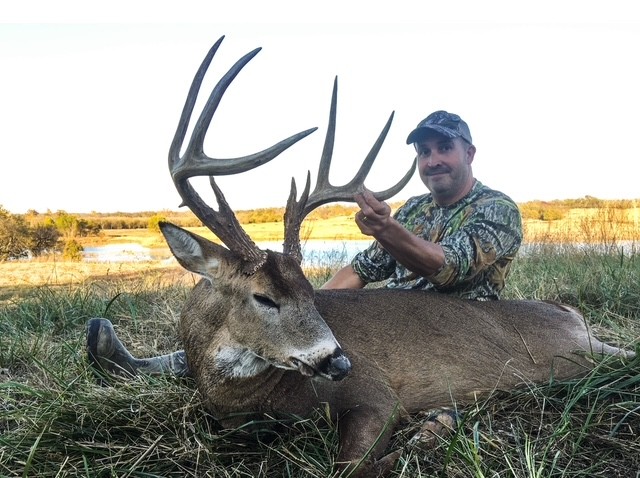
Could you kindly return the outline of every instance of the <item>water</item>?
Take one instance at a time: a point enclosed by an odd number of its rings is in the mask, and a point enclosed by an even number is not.
[[[303,259],[306,266],[312,266],[326,264],[328,262],[347,262],[351,260],[355,254],[369,246],[372,241],[364,240],[307,240],[301,243]],[[261,249],[269,249],[275,251],[282,251],[282,243],[278,242],[261,242],[257,244]]]
[[[309,267],[323,266],[329,264],[346,264],[353,258],[356,253],[371,245],[369,240],[307,240],[302,243],[304,266]],[[124,243],[93,247],[86,247],[83,253],[84,260],[90,262],[140,262],[156,260],[171,260],[172,257],[168,249],[153,250],[135,243]],[[558,252],[567,247],[574,252],[585,249],[591,251],[603,253],[621,253],[627,255],[635,255],[638,251],[638,244],[633,241],[621,241],[613,245],[593,244],[580,244],[576,243],[564,245],[552,244],[524,244],[521,248],[519,254],[526,255],[535,253],[542,248],[550,248]],[[282,242],[259,242],[258,247],[282,252]]]
[[[348,241],[342,240],[307,240],[302,243],[304,265],[310,267],[324,265],[328,263],[348,263],[355,254],[369,245],[371,241],[361,240]],[[171,259],[171,255],[167,248],[165,256],[158,256],[158,251],[154,250],[152,255],[152,250],[139,244],[133,243],[123,243],[92,247],[85,247],[83,254],[84,260],[88,262],[142,262],[160,259]],[[261,242],[257,244],[260,248],[278,251],[282,251],[282,242]]]
[[[125,243],[121,244],[112,244],[103,246],[89,247],[85,247],[83,253],[84,260],[88,262],[140,262],[149,261],[153,260],[150,249],[139,244],[133,243]]]

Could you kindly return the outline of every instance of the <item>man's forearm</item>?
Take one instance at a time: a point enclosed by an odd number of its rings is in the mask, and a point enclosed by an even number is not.
[[[347,265],[341,269],[320,288],[325,289],[353,289],[362,288],[366,285],[353,269],[351,265]]]
[[[411,271],[424,277],[428,277],[437,273],[445,264],[445,256],[443,248],[438,244],[427,241],[413,234],[406,229],[393,218],[383,230],[374,234],[375,239],[401,264]]]

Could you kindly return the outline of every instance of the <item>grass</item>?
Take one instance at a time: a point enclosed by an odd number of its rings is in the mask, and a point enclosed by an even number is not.
[[[0,312],[0,477],[38,476],[225,477],[331,477],[338,444],[335,425],[327,421],[321,409],[311,418],[259,423],[237,430],[223,430],[204,409],[191,381],[159,377],[138,377],[132,380],[118,380],[110,387],[99,387],[86,364],[84,350],[84,325],[89,317],[105,316],[114,323],[123,341],[140,357],[172,351],[179,347],[175,329],[179,310],[194,280],[190,275],[150,268],[142,274],[113,272],[23,288],[18,293],[4,294]],[[462,423],[455,435],[440,439],[434,449],[423,449],[409,441],[422,422],[419,415],[398,429],[388,450],[403,449],[393,477],[638,477],[640,472],[640,358],[627,363],[605,360],[587,376],[577,380],[531,386],[509,393],[499,392],[464,411]],[[532,249],[515,263],[505,296],[560,300],[580,308],[599,336],[614,344],[634,347],[640,334],[640,256],[613,247],[603,251],[546,245]],[[331,264],[308,273],[317,286],[341,264]]]

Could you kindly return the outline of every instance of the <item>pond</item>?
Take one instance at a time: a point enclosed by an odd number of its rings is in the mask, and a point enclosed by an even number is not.
[[[122,244],[112,244],[101,246],[89,247],[85,247],[83,253],[84,260],[88,262],[141,262],[153,260],[150,249],[139,244],[133,243],[124,243]]]
[[[310,267],[324,265],[328,263],[345,263],[351,260],[355,254],[368,246],[371,241],[363,240],[307,240],[302,243],[303,257],[306,266]],[[91,247],[85,247],[83,254],[84,260],[88,262],[142,262],[156,260],[170,260],[171,256],[168,249],[151,249],[135,243],[122,243]],[[282,242],[261,242],[257,245],[263,249],[270,249],[276,251],[282,251]]]
[[[304,263],[305,267],[317,267],[329,264],[345,264],[351,260],[356,253],[368,247],[371,241],[363,240],[306,240],[302,244]],[[172,257],[168,249],[151,249],[136,243],[123,243],[92,247],[85,247],[83,254],[84,260],[88,262],[140,262],[158,260],[172,261]],[[574,252],[585,250],[601,253],[617,253],[627,255],[633,255],[638,253],[638,244],[633,241],[620,241],[614,244],[541,244],[535,243],[523,244],[518,254],[523,255],[533,254],[542,249],[552,249],[558,251],[567,248]],[[277,251],[282,251],[282,242],[258,242],[259,248]]]

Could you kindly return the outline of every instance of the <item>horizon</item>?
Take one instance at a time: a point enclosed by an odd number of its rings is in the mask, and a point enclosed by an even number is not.
[[[144,210],[134,211],[96,211],[84,212],[61,210],[53,210],[49,208],[45,211],[36,210],[32,208],[24,212],[16,212],[6,209],[11,214],[22,215],[27,214],[31,211],[34,211],[40,215],[55,214],[62,212],[72,215],[90,215],[94,214],[103,215],[136,215],[157,214],[165,212],[179,214],[189,214],[194,215],[189,208],[181,209]],[[565,202],[574,202],[584,200],[592,200],[601,201],[606,203],[627,202],[635,203],[631,206],[633,209],[640,207],[640,196],[633,198],[604,199],[589,195],[577,198],[572,198],[545,200],[534,200],[522,202],[515,202],[519,206],[535,203],[544,203],[548,204],[557,203],[561,206],[566,206]],[[258,207],[250,209],[233,209],[234,213],[249,212],[257,210],[285,209],[285,205],[281,206]],[[356,203],[335,202],[337,203],[329,203],[318,207],[317,209],[328,208],[338,205],[357,209],[358,207]],[[385,201],[393,207],[399,206],[405,202],[404,200]],[[572,206],[577,209],[581,206]]]

